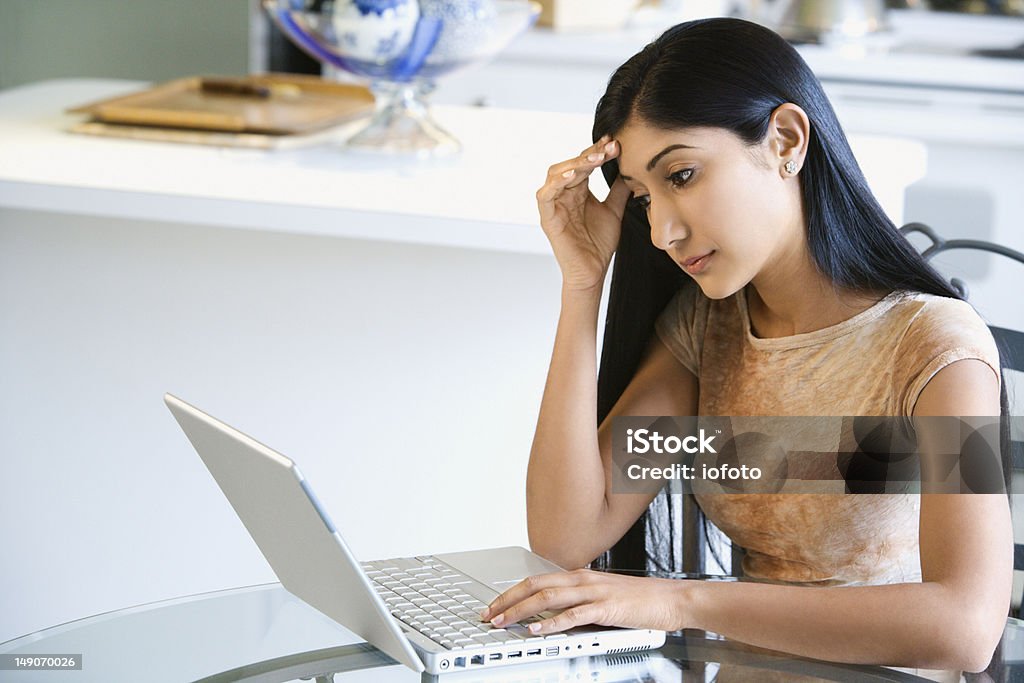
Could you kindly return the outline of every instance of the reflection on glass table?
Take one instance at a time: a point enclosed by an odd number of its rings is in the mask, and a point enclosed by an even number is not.
[[[436,676],[416,674],[273,583],[196,595],[129,608],[74,621],[0,644],[1,680],[14,682],[91,681],[110,683],[121,681],[203,681],[209,683],[236,681],[271,683],[312,679],[317,683],[413,683],[417,680],[466,683],[470,681],[560,683],[643,681],[652,683],[691,681],[727,683],[735,681],[886,681],[962,680],[958,678],[922,677],[906,670],[822,662],[751,647],[694,629],[672,633],[661,650],[491,668],[486,665]],[[1024,680],[1024,621],[1009,619],[1001,645],[986,674],[964,676],[965,681],[999,681]],[[81,671],[11,671],[11,655],[80,655]],[[724,578],[659,573],[678,579]]]

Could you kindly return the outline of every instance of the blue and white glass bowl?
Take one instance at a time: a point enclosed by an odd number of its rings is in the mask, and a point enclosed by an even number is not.
[[[490,59],[537,19],[540,4],[526,0],[261,0],[270,17],[295,44],[320,62],[368,79],[380,105],[369,124],[347,141],[350,146],[392,152],[446,153],[459,149],[458,141],[433,121],[424,98],[433,89],[436,78],[465,66]]]

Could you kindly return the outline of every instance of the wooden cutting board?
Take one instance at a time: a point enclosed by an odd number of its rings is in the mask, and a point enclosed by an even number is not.
[[[109,131],[111,126],[131,126],[134,138],[147,128],[204,131],[271,136],[306,134],[370,114],[374,108],[374,97],[366,87],[327,81],[315,76],[270,73],[237,78],[221,77],[190,77],[166,82],[140,92],[99,101],[69,109],[68,113],[87,113],[91,118],[80,132]],[[106,124],[98,127],[87,124]]]

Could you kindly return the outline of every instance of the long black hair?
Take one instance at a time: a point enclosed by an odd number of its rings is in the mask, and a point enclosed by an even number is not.
[[[765,140],[772,112],[784,102],[801,106],[810,121],[809,145],[799,178],[809,248],[815,265],[838,289],[867,294],[907,290],[960,299],[959,292],[925,261],[888,218],[870,190],[820,82],[794,48],[772,30],[740,19],[714,18],[675,25],[616,70],[596,108],[593,132],[594,142],[607,134],[614,136],[632,119],[667,130],[701,126],[730,130],[751,147]],[[650,228],[645,211],[629,202],[623,220],[622,235],[615,255],[598,381],[598,421],[604,420],[633,376],[652,333],[656,317],[689,278],[649,240]],[[595,562],[595,566],[670,571],[681,570],[675,526],[677,502],[664,491],[618,543]],[[618,164],[613,160],[601,167],[609,186],[618,178]],[[1003,416],[1008,413],[1004,381],[1001,399]],[[1008,478],[1006,442],[1004,438],[1004,478]]]

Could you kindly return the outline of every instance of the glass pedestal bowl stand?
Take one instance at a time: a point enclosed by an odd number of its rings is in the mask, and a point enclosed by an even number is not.
[[[346,141],[347,148],[421,156],[443,156],[459,151],[460,143],[432,119],[425,97],[434,89],[436,79],[458,69],[490,59],[535,21],[541,9],[538,3],[525,0],[262,0],[263,7],[279,28],[301,49],[324,64],[368,80],[379,105],[369,123]]]

